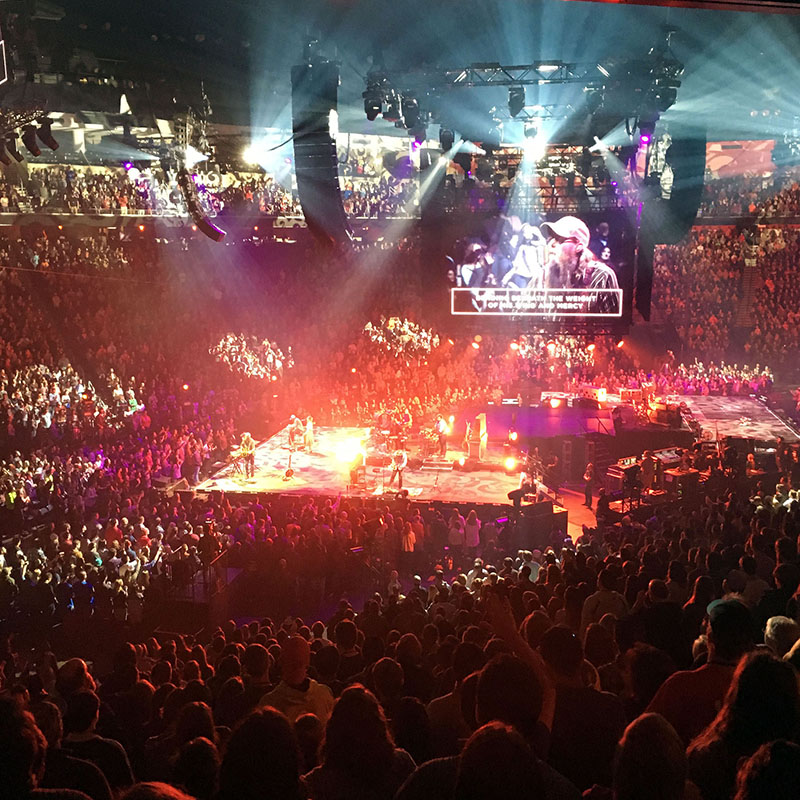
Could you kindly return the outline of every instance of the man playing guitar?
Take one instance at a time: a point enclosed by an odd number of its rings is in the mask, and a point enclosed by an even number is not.
[[[256,444],[254,440],[249,432],[244,432],[242,438],[238,454],[238,457],[243,460],[245,467],[245,474],[248,479],[254,477],[255,466],[254,461],[254,456]]]

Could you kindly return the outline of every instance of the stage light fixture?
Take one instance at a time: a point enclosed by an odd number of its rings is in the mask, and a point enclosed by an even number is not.
[[[382,97],[375,95],[370,95],[367,91],[364,94],[364,109],[366,116],[369,121],[374,121],[383,112]]]
[[[646,115],[641,115],[637,121],[637,125],[639,130],[639,139],[640,145],[648,146],[653,141],[655,128],[659,115],[654,113],[650,113]]]
[[[47,146],[50,150],[56,150],[59,148],[59,144],[52,134],[52,120],[46,117],[39,121],[39,126],[37,134],[41,142]]]
[[[510,115],[515,118],[520,114],[524,107],[526,102],[525,86],[510,86],[508,92],[508,110]]]
[[[512,429],[509,432],[508,437],[509,441],[514,442],[518,441],[518,433],[516,430]]]
[[[412,129],[418,126],[420,119],[420,111],[417,99],[411,95],[407,94],[402,96],[401,110],[402,108],[402,119],[403,123],[407,129]]]
[[[536,122],[526,122],[524,125],[524,135],[526,139],[532,139],[536,137],[538,133],[538,126]]]
[[[556,397],[551,397],[549,401],[549,404],[552,409],[556,409],[556,408],[560,407],[561,403],[562,402],[560,398]]]
[[[402,116],[400,97],[393,90],[387,98],[387,105],[386,109],[383,113],[383,118],[387,121],[396,123],[400,121]]]
[[[511,472],[515,471],[518,462],[516,458],[512,456],[508,456],[504,461],[504,467],[507,472]]]
[[[453,148],[455,140],[455,136],[453,131],[447,128],[441,127],[439,134],[439,141],[442,152],[447,153]]]
[[[416,146],[421,146],[425,142],[427,135],[426,126],[423,124],[419,124],[409,130],[409,134],[412,136]]]
[[[36,129],[31,125],[27,125],[23,128],[21,137],[26,149],[34,156],[41,156],[41,151],[36,140]]]
[[[24,159],[24,155],[19,150],[17,146],[17,135],[12,132],[6,137],[5,146],[10,155],[18,162],[22,162]]]

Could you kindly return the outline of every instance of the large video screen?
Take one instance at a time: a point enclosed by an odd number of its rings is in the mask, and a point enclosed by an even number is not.
[[[525,318],[543,323],[585,320],[612,321],[629,315],[632,293],[635,234],[628,210],[609,212],[589,212],[582,214],[549,214],[523,221],[517,216],[502,216],[480,222],[476,229],[456,240],[446,258],[446,276],[450,290],[450,314],[467,316]]]

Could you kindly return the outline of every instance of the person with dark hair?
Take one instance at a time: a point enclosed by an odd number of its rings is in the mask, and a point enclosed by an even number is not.
[[[709,607],[708,640],[708,659],[706,664],[696,669],[676,672],[667,679],[645,710],[663,715],[687,744],[713,720],[729,688],[736,666],[743,655],[753,647],[752,618],[748,608],[740,601],[733,598],[713,602]]]
[[[310,797],[314,800],[347,800],[351,798],[363,798],[371,800],[390,800],[403,782],[414,770],[414,761],[406,751],[396,748],[380,705],[373,694],[359,684],[346,689],[337,701],[326,727],[322,753],[322,763],[305,776]]]
[[[586,660],[598,669],[615,661],[618,655],[617,649],[613,635],[606,627],[597,623],[593,623],[586,628],[584,647]]]
[[[529,747],[522,735],[511,727],[498,722],[490,722],[478,729],[467,741],[460,759],[453,800],[483,800],[490,797],[529,798],[545,798],[544,783],[537,762],[533,757]]]
[[[339,653],[339,667],[337,677],[341,682],[346,682],[363,669],[364,663],[363,657],[358,646],[358,629],[352,620],[347,619],[339,622],[336,626],[334,632],[334,642]]]
[[[132,784],[134,780],[127,754],[119,742],[97,735],[95,731],[99,717],[100,701],[93,691],[79,691],[69,696],[64,721],[65,736],[62,747],[72,756],[93,762],[104,774],[112,791],[118,791]]]
[[[612,614],[615,618],[620,619],[627,615],[629,610],[627,602],[623,596],[616,591],[616,575],[613,569],[606,567],[599,573],[597,591],[584,600],[580,625],[580,631],[582,635],[590,624],[599,622],[605,614]]]
[[[485,658],[482,649],[473,643],[462,642],[457,645],[453,654],[452,672],[455,685],[452,692],[436,698],[427,705],[426,710],[430,721],[434,752],[436,756],[456,755],[460,748],[460,742],[469,737],[470,729],[461,711],[461,686],[466,677],[484,666]]]
[[[266,648],[261,644],[254,642],[247,645],[242,660],[242,675],[244,686],[244,692],[240,699],[240,718],[244,717],[258,705],[259,701],[271,688],[269,673],[272,662],[272,658]]]
[[[682,611],[684,637],[686,641],[691,643],[701,634],[706,617],[708,605],[716,598],[716,591],[713,578],[708,575],[701,575],[696,578],[691,596],[683,606]]]
[[[319,752],[323,741],[325,728],[319,719],[314,714],[304,714],[296,720],[294,727],[297,738],[302,760],[302,774],[309,772],[319,765]]]
[[[782,739],[762,745],[752,756],[740,765],[737,776],[737,788],[734,800],[781,800],[800,797],[800,744]]]
[[[550,740],[549,763],[582,791],[596,784],[607,786],[611,783],[611,766],[616,745],[625,727],[624,709],[619,699],[613,695],[591,688],[585,684],[583,647],[577,635],[567,628],[557,625],[545,633],[540,644],[540,651],[556,687],[556,704]]]
[[[397,661],[388,657],[383,657],[373,666],[371,678],[375,693],[382,707],[387,719],[391,720],[403,694],[404,676],[403,669]]]
[[[614,762],[613,779],[613,800],[683,800],[686,796],[686,784],[687,766],[684,746],[679,736],[664,718],[656,714],[644,714],[636,719],[626,728],[620,741]]]
[[[111,800],[111,790],[103,773],[94,763],[68,755],[61,747],[63,736],[63,724],[60,709],[47,699],[35,704],[31,709],[37,726],[47,740],[47,750],[44,774],[39,783],[40,788],[66,788],[84,792],[93,800]]]
[[[52,789],[42,790],[38,789],[45,767],[47,744],[44,736],[37,726],[32,715],[23,709],[18,700],[11,696],[0,697],[0,774],[2,781],[0,793],[11,800],[32,800],[36,798],[49,798],[49,800],[90,800],[89,796],[82,792],[69,789]]]
[[[796,671],[790,664],[778,660],[766,653],[754,653],[743,659],[737,668],[723,705],[713,722],[692,742],[687,751],[690,777],[700,789],[704,800],[728,800],[734,792],[738,762],[754,754],[761,745],[777,739],[793,740],[798,736],[800,717],[800,695]]]
[[[645,643],[637,642],[634,646],[628,649],[624,656],[625,689],[623,699],[627,718],[631,720],[642,714],[666,679],[676,672],[675,664],[667,653]]]
[[[474,724],[478,726],[493,722],[498,722],[511,727],[522,736],[530,749],[531,756],[540,775],[544,790],[539,796],[552,800],[578,800],[581,794],[571,782],[537,756],[537,749],[544,754],[547,748],[548,730],[540,719],[545,695],[537,672],[532,665],[512,655],[500,654],[484,666],[480,673],[474,673],[464,680],[462,686],[462,702],[467,703],[475,684]],[[395,800],[451,800],[456,787],[461,755],[434,759],[419,767],[398,792]],[[465,709],[465,720],[470,717],[469,711]]]
[[[240,722],[233,731],[227,745],[220,769],[218,800],[304,800],[305,796],[300,773],[301,758],[293,727],[285,715],[272,707],[264,707],[253,712]]]
[[[220,757],[215,742],[205,737],[197,737],[183,744],[175,755],[172,772],[173,782],[184,789],[188,793],[197,800],[211,800],[216,795],[220,765]]]
[[[120,800],[193,800],[189,796],[182,791],[168,784],[161,782],[144,782],[137,784],[129,789],[121,796]]]
[[[424,706],[420,700],[414,697],[402,697],[396,707],[390,723],[390,727],[395,743],[399,748],[408,752],[416,764],[424,763],[433,757],[433,749],[431,724]]]

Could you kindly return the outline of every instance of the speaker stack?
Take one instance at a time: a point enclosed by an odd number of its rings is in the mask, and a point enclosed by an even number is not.
[[[330,113],[338,108],[339,64],[329,61],[315,60],[310,63],[293,66],[291,73],[293,132],[296,176],[299,198],[309,229],[315,236],[332,244],[348,243],[352,237],[350,227],[343,207],[338,174],[338,165],[335,139],[330,128]]]

